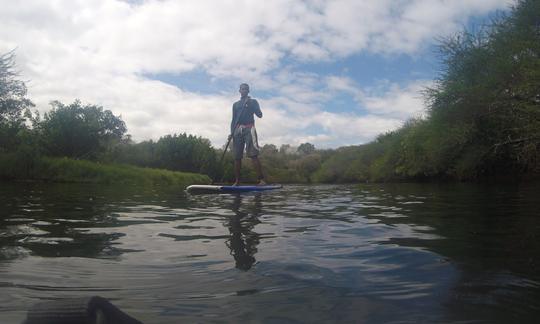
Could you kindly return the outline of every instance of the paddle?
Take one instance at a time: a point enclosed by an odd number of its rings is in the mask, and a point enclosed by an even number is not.
[[[229,145],[232,138],[232,136],[229,136],[224,150],[221,157],[220,161],[220,165],[222,163],[227,150]]]

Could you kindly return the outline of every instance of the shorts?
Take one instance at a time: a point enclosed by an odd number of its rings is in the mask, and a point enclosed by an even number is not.
[[[258,144],[257,135],[255,127],[245,127],[241,125],[235,129],[233,137],[233,152],[235,160],[240,160],[243,158],[244,148],[245,148],[247,156],[251,158],[258,157],[260,148]]]

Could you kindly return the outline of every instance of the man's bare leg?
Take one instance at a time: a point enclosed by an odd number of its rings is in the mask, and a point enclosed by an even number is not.
[[[266,183],[264,179],[264,176],[262,172],[262,169],[260,161],[256,155],[255,157],[251,158],[254,169],[255,168],[259,181],[258,185],[266,185]]]
[[[235,186],[239,185],[240,181],[240,175],[242,160],[240,159],[236,160],[235,159],[234,165],[235,183],[234,181],[233,186]]]

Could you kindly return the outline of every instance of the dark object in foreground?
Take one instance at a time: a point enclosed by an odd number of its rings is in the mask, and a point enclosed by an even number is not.
[[[141,324],[143,323],[131,317],[112,304],[107,299],[97,296],[87,297],[64,299],[54,301],[42,302],[36,304],[28,311],[26,320],[22,324],[113,324]]]

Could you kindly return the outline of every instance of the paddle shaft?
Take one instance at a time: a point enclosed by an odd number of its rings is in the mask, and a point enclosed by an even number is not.
[[[222,163],[227,150],[229,145],[232,138],[232,137],[233,136],[229,137],[227,142],[223,153],[220,160],[220,164]]]

